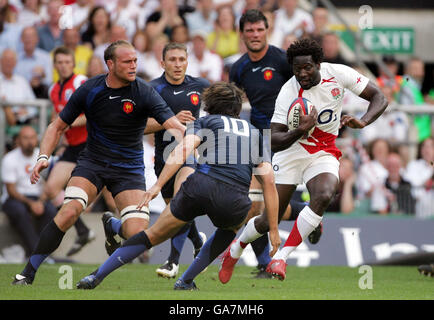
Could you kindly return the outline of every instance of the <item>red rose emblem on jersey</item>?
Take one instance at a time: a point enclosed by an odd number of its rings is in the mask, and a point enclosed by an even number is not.
[[[331,95],[332,93],[333,98],[337,99],[339,98],[341,94],[339,88],[335,88],[331,90]]]
[[[273,78],[273,74],[272,70],[269,69],[265,71],[264,74],[264,79],[268,81],[272,79]]]
[[[196,106],[198,105],[199,101],[199,96],[196,94],[192,94],[190,97],[191,103]]]
[[[133,110],[133,104],[130,102],[125,102],[123,105],[123,111],[128,114],[132,112]]]

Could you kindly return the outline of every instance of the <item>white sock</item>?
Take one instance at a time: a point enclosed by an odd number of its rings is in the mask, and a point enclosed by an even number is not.
[[[260,216],[257,216],[249,220],[246,226],[242,232],[239,238],[232,244],[230,249],[230,253],[233,258],[238,259],[241,257],[243,251],[247,244],[252,242],[262,236],[263,234],[259,233],[256,229],[254,225],[254,221]]]
[[[281,249],[273,256],[273,260],[276,259],[281,259],[286,261],[292,251],[293,252],[303,240],[307,238],[310,233],[321,223],[322,217],[313,212],[307,205],[300,213],[294,225],[292,230],[285,243],[282,249]]]

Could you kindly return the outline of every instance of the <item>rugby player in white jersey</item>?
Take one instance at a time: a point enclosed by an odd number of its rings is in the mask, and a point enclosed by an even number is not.
[[[323,214],[335,194],[339,180],[339,160],[341,153],[335,144],[340,126],[347,126],[354,129],[361,129],[373,122],[383,113],[387,106],[387,100],[378,87],[367,78],[351,68],[340,64],[322,63],[323,53],[318,43],[310,39],[303,39],[292,44],[287,52],[288,62],[293,65],[294,76],[283,85],[276,101],[275,111],[271,120],[271,138],[272,150],[275,154],[272,161],[275,174],[276,187],[279,195],[279,217],[281,218],[297,185],[305,182],[310,195],[310,202],[300,213],[283,247],[273,257],[265,270],[283,281],[286,273],[286,261],[291,252],[321,223]],[[260,215],[250,220],[239,239],[230,246],[223,258],[219,276],[221,282],[225,283],[229,281],[236,263],[246,245],[268,231],[266,215]],[[344,90],[349,90],[370,102],[366,113],[359,119],[349,115],[341,116]],[[315,107],[310,114],[300,116],[300,123],[298,129],[288,130],[288,110],[293,100],[299,96],[310,100]]]

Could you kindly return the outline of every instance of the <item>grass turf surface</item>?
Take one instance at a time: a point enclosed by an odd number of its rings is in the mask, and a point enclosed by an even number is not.
[[[34,285],[23,287],[10,285],[14,275],[22,270],[23,265],[0,265],[0,300],[25,300],[30,299],[47,300],[125,300],[286,300],[365,300],[413,300],[434,299],[434,278],[426,277],[419,274],[416,267],[391,267],[379,266],[373,267],[373,288],[363,290],[359,288],[359,280],[365,273],[359,273],[359,268],[353,268],[337,266],[318,266],[303,268],[288,266],[286,280],[282,282],[275,279],[254,279],[251,273],[255,268],[243,266],[237,266],[230,282],[225,285],[221,284],[218,279],[218,265],[211,265],[206,272],[198,276],[195,281],[200,290],[192,292],[178,291],[173,290],[174,279],[169,279],[158,278],[155,273],[156,265],[131,264],[118,269],[110,275],[94,290],[76,290],[75,285],[80,279],[96,269],[96,265],[72,264],[73,290],[59,289],[59,281],[64,274],[58,272],[61,265],[44,265],[39,269]],[[180,265],[180,274],[187,269],[188,265]]]

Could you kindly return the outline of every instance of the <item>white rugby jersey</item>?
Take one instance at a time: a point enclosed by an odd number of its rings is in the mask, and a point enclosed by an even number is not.
[[[342,154],[335,145],[335,141],[339,131],[342,108],[342,102],[345,90],[349,88],[355,95],[360,95],[367,85],[370,80],[350,67],[341,64],[321,63],[320,71],[321,77],[321,81],[317,85],[312,87],[308,90],[303,90],[294,76],[283,85],[276,100],[275,109],[271,122],[287,125],[287,117],[289,108],[294,99],[301,97],[308,99],[315,106],[318,113],[317,123],[314,130],[310,136],[306,139],[301,138],[290,147],[283,151],[286,155],[290,155],[296,159],[306,156],[306,151],[310,154],[321,152],[327,152],[339,159]]]

